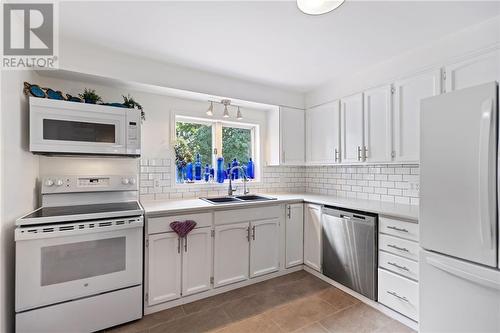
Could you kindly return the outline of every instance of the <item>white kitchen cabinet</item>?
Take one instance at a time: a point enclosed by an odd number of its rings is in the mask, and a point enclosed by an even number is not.
[[[279,229],[279,218],[250,222],[251,233],[250,250],[250,277],[252,278],[274,272],[279,270]]]
[[[473,57],[463,61],[445,66],[444,72],[445,74],[446,92],[448,92],[494,81],[500,81],[500,51],[499,49]]]
[[[304,110],[284,107],[280,107],[280,121],[281,143],[281,164],[290,165],[303,165],[305,162],[305,115]]]
[[[390,85],[379,87],[364,92],[364,136],[363,152],[366,162],[390,162],[392,158],[392,94]]]
[[[321,216],[321,205],[306,204],[305,207],[304,232],[304,263],[311,268],[321,272],[322,264],[322,239]]]
[[[149,235],[148,243],[148,304],[149,306],[179,298],[181,291],[181,240],[175,232],[168,232],[159,234]]]
[[[325,164],[340,163],[340,102],[337,100],[335,101],[311,108],[306,111],[306,160],[308,164]]]
[[[394,161],[409,162],[419,162],[419,156],[420,117],[420,103],[422,99],[440,94],[441,90],[441,70],[428,71],[396,82],[394,84],[395,91],[394,96],[394,120],[393,124],[394,128]]]
[[[364,161],[362,148],[363,146],[363,92],[341,99],[341,141],[342,145],[341,149],[342,161],[347,163],[360,162]]]
[[[296,204],[288,204],[286,208],[285,231],[286,235],[285,243],[285,255],[286,257],[285,268],[289,268],[303,263],[304,256],[304,206],[301,202]]]
[[[191,231],[182,241],[182,296],[186,296],[207,290],[211,288],[212,260],[212,245],[211,228],[199,228]]]
[[[220,225],[215,227],[214,252],[214,286],[217,287],[246,280],[249,276],[249,223],[236,223],[234,224]]]

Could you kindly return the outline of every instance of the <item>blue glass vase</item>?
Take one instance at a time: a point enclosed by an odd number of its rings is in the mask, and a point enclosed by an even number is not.
[[[217,157],[217,175],[216,179],[218,183],[224,183],[225,176],[224,163],[224,159],[223,157],[219,157],[218,159]]]

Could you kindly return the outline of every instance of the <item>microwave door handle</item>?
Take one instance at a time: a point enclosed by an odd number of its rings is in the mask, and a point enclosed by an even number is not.
[[[492,184],[490,176],[492,169],[493,161],[491,160],[493,155],[492,150],[493,143],[492,136],[492,130],[493,102],[490,98],[482,103],[481,110],[481,118],[479,138],[479,198],[479,209],[480,231],[481,241],[484,247],[491,250],[493,246],[492,233],[492,216],[494,215],[491,211],[492,204],[490,202],[494,194],[492,190]]]

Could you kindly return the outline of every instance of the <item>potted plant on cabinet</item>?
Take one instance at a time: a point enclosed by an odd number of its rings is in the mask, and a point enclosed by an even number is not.
[[[85,101],[85,103],[95,104],[98,102],[102,102],[102,98],[98,95],[97,95],[95,90],[93,89],[89,89],[85,88],[83,93],[78,95],[80,96],[79,97]]]

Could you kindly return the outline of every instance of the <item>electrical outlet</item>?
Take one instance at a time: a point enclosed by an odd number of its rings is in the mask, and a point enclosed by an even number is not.
[[[419,192],[420,187],[419,182],[415,181],[410,181],[409,184],[409,188],[412,192],[413,191]]]

